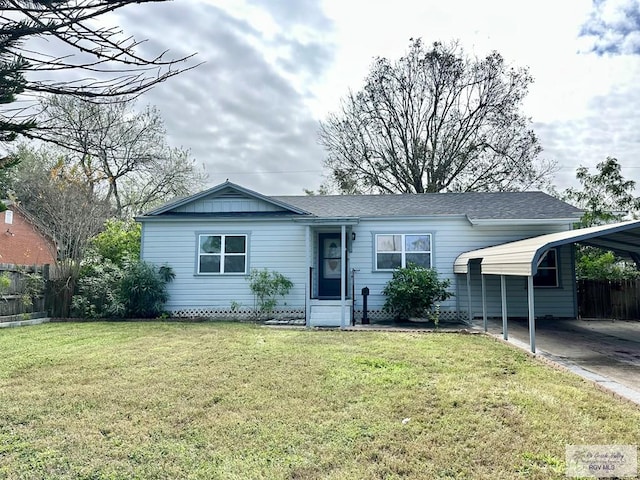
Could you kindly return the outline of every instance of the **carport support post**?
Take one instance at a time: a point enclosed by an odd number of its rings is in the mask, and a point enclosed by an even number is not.
[[[533,276],[529,275],[527,278],[528,282],[528,305],[529,327],[530,344],[531,352],[535,354],[535,318],[534,297],[534,293]]]
[[[305,290],[305,325],[310,328],[310,315],[311,307],[312,285],[311,270],[312,263],[311,258],[311,230],[309,224],[305,228],[305,238],[306,260],[306,266],[307,280]]]
[[[505,275],[501,275],[500,279],[501,281],[501,293],[502,315],[503,339],[508,340],[507,314],[506,293],[506,286]]]
[[[340,287],[341,291],[341,311],[340,328],[343,329],[346,327],[345,311],[346,305],[345,297],[346,283],[346,264],[345,260],[346,244],[346,226],[342,224],[341,229],[341,253],[340,266],[341,270],[340,275],[341,283]]]
[[[468,272],[467,270],[466,279],[467,286],[468,302],[468,322],[471,326],[472,322],[472,305],[471,284],[471,275],[470,266]]]
[[[487,327],[487,322],[486,301],[486,294],[485,279],[485,275],[481,273],[481,284],[482,302],[483,320],[483,324],[484,332],[487,332],[488,328]]]

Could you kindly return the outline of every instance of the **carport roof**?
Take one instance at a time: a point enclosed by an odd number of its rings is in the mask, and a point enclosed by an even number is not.
[[[481,270],[483,274],[528,276],[535,275],[539,261],[544,253],[551,248],[566,244],[577,243],[604,248],[640,264],[640,220],[630,221],[548,234],[463,253],[457,257],[454,263],[454,273],[467,273],[469,262],[473,260],[481,260]]]

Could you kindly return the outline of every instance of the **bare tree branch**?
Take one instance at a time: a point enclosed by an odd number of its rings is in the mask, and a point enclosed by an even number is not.
[[[168,147],[164,123],[157,109],[149,107],[137,112],[134,101],[122,101],[118,103],[98,104],[67,96],[54,96],[43,99],[42,137],[49,142],[60,146],[60,152],[67,167],[82,173],[86,185],[89,190],[112,205],[116,216],[123,217],[137,214],[173,197],[192,193],[203,186],[207,176],[185,150]]]
[[[20,95],[41,94],[69,95],[89,99],[96,102],[117,101],[122,97],[134,98],[161,82],[197,66],[189,61],[194,55],[168,59],[166,50],[147,56],[138,53],[143,42],[125,35],[119,27],[100,25],[101,17],[130,5],[161,2],[169,0],[121,0],[117,1],[95,0],[0,0],[0,102],[3,106],[0,116],[0,141],[12,141],[20,134],[27,134],[36,129],[35,112],[28,107],[16,109],[12,105]],[[76,78],[45,79],[42,72],[76,72]],[[51,51],[46,52],[39,48],[33,48],[30,42],[35,40],[51,44]],[[51,54],[52,50],[60,50],[60,55]]]
[[[520,113],[521,104],[532,80],[527,70],[507,67],[499,54],[495,52],[482,59],[468,59],[457,44],[445,45],[437,42],[429,49],[425,49],[420,40],[412,40],[408,54],[395,63],[381,57],[375,61],[361,91],[348,94],[339,113],[330,115],[320,126],[319,140],[328,153],[325,164],[332,173],[332,180],[342,192],[416,193],[446,191],[491,190],[510,190],[543,186],[554,169],[554,163],[537,161],[541,148],[529,126],[531,121]]]

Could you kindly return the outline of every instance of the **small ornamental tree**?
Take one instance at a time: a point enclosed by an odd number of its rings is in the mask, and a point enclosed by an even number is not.
[[[446,290],[450,285],[450,280],[438,280],[437,270],[429,269],[410,263],[406,268],[399,268],[394,270],[392,279],[388,282],[383,290],[383,294],[387,297],[383,306],[383,310],[394,315],[395,320],[406,320],[413,317],[423,317],[431,312],[437,302],[444,301],[454,295]]]
[[[277,297],[283,297],[288,294],[294,284],[286,277],[278,272],[269,272],[266,268],[262,270],[253,269],[248,279],[250,288],[255,297],[256,305],[256,316],[263,317],[270,315],[277,304]]]

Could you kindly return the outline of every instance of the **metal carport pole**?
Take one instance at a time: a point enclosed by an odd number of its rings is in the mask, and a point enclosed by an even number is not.
[[[508,340],[507,312],[506,295],[506,286],[505,275],[500,275],[501,283],[501,292],[502,314],[503,338],[504,340]]]
[[[468,302],[468,322],[470,326],[472,323],[472,305],[471,284],[471,270],[470,265],[466,275],[467,290]]]
[[[311,299],[312,293],[312,282],[310,273],[312,264],[311,241],[311,228],[308,224],[305,228],[305,238],[306,260],[306,270],[307,280],[305,290],[305,325],[310,328]]]
[[[482,302],[483,320],[483,324],[484,332],[487,332],[488,328],[487,327],[487,322],[486,299],[485,275],[481,273],[481,286]]]
[[[340,328],[343,329],[346,327],[345,311],[346,301],[345,297],[346,283],[346,254],[345,256],[346,248],[346,227],[343,223],[341,226],[341,243],[340,241],[341,248],[340,268],[341,270],[340,275],[341,303],[341,309]]]
[[[534,302],[534,293],[533,276],[529,275],[527,278],[528,284],[528,305],[529,327],[530,344],[531,352],[535,354],[535,317],[534,313],[535,309]]]

